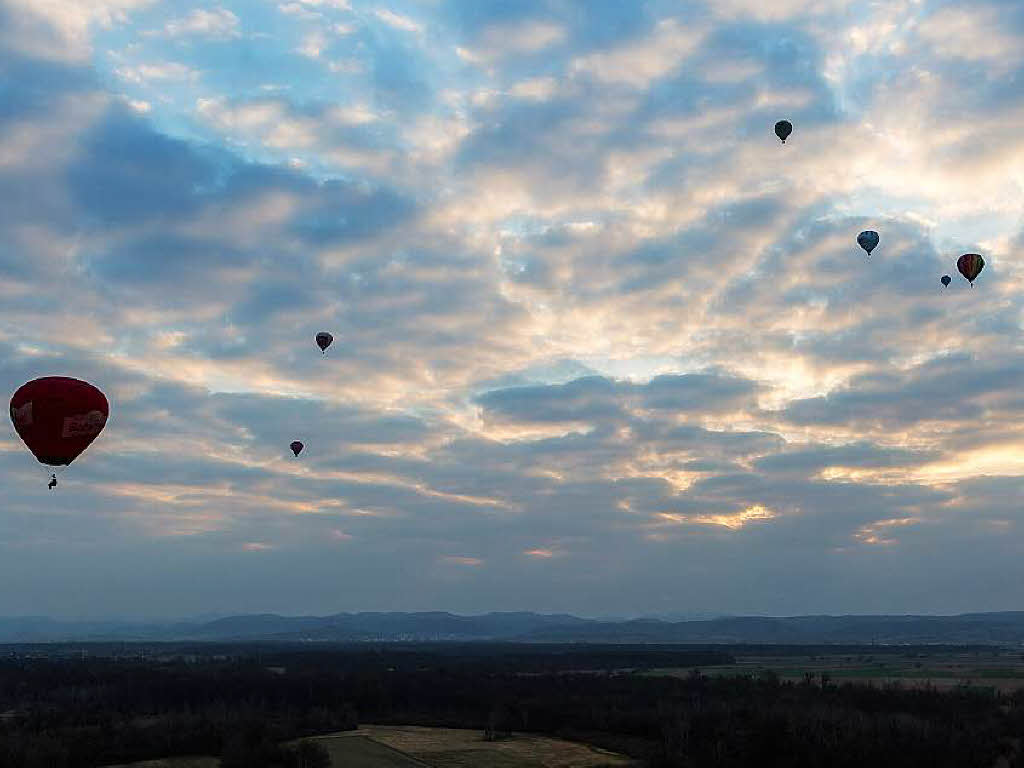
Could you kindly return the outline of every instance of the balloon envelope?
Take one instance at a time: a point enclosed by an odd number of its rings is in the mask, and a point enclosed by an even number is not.
[[[10,404],[10,414],[16,430],[29,449],[41,463],[53,466],[68,466],[88,447],[104,428],[109,414],[109,404],[103,393],[91,384],[77,379],[64,377],[43,377],[24,384],[13,395]]]
[[[775,125],[775,132],[779,139],[784,143],[791,134],[793,130],[792,124],[786,120],[780,120]]]
[[[948,275],[944,275],[940,278],[940,282],[944,285],[942,286],[947,286],[949,285],[951,281],[951,277]]]
[[[323,331],[316,334],[316,342],[319,348],[324,352],[330,346],[333,341],[333,336],[329,333]]]
[[[958,259],[957,264],[958,271],[973,285],[973,282],[978,276],[984,267],[985,263],[981,255],[972,253],[964,254]]]
[[[869,255],[879,243],[880,239],[877,232],[868,230],[860,233],[857,238],[858,243]]]
[[[304,446],[302,442],[297,441],[293,441],[290,445],[290,447],[296,457],[302,450]]]

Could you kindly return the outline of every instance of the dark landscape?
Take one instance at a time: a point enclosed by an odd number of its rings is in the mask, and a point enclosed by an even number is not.
[[[379,761],[382,748],[365,746],[386,725],[472,730],[469,746],[515,744],[527,733],[576,742],[652,768],[674,766],[993,766],[1000,757],[1017,761],[1017,738],[1024,727],[1024,690],[1000,686],[1015,676],[1024,687],[1024,663],[1019,652],[994,647],[946,646],[696,646],[462,644],[242,645],[120,643],[4,647],[0,670],[0,765],[82,767],[174,758],[220,757],[223,765],[290,766],[288,746],[304,738],[351,732],[360,739],[322,742],[339,755],[346,749]],[[964,675],[951,686],[935,685],[939,676]],[[870,674],[904,675],[903,680],[871,681]],[[437,750],[427,765],[449,765]],[[364,765],[355,758],[334,765]]]

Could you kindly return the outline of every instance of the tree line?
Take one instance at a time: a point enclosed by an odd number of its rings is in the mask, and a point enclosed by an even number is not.
[[[711,677],[696,672],[685,678],[643,675],[649,667],[695,667],[728,663],[731,657],[718,651],[563,649],[478,652],[412,648],[304,651],[277,649],[224,660],[72,659],[8,658],[0,661],[0,765],[11,768],[84,768],[178,755],[220,755],[223,768],[323,768],[325,756],[317,746],[293,744],[299,738],[355,728],[358,722],[474,728],[492,740],[520,730],[575,739],[640,758],[653,768],[762,767],[813,768],[873,765],[990,768],[1000,755],[1013,756],[1012,740],[1024,734],[1024,694],[962,688],[950,691],[845,685],[809,676],[797,684],[766,674],[755,677]]]

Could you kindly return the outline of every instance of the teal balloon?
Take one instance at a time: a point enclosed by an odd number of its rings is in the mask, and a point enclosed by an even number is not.
[[[858,244],[870,255],[880,242],[879,234],[874,231],[868,230],[860,233],[857,237]]]

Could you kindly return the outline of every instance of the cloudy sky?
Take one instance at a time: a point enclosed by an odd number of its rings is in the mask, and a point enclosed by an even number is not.
[[[111,399],[111,418],[101,438],[47,491],[47,475],[10,428],[0,446],[0,614],[184,616],[207,612],[327,613],[345,610],[529,610],[622,615],[699,611],[768,614],[1021,610],[1024,578],[1024,6],[1017,1],[861,0],[647,0],[0,0],[0,383],[8,394],[38,375],[71,375],[97,384]],[[973,289],[954,270],[957,255],[982,252],[988,264]],[[882,242],[869,262],[854,240],[861,229],[878,229]],[[796,125],[785,147],[771,131],[781,117]],[[312,340],[322,328],[337,339],[324,357]],[[307,444],[299,460],[287,448],[294,438]]]

